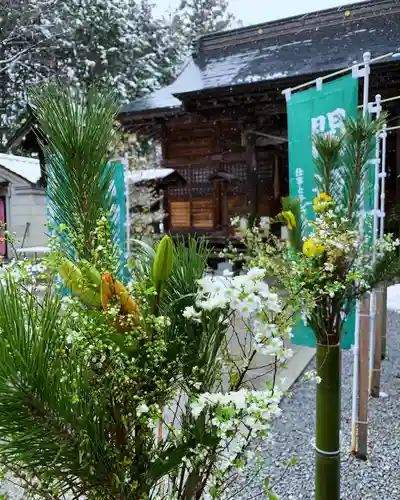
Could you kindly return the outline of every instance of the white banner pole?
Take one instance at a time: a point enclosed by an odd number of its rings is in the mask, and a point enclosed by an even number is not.
[[[358,403],[359,379],[359,363],[360,341],[360,300],[357,298],[356,305],[355,334],[353,350],[353,380],[352,403],[352,436],[351,441],[352,453],[356,455],[357,447],[357,437]],[[368,111],[369,83],[369,79],[371,55],[369,52],[363,54],[364,69],[363,70],[364,83],[363,92],[363,116],[365,117]],[[360,238],[362,238],[364,234],[364,213],[365,207],[361,207],[359,228]],[[363,192],[364,192],[366,186],[362,186]],[[360,73],[357,67],[357,73],[360,74]]]
[[[130,208],[129,185],[129,162],[128,155],[126,152],[121,159],[121,163],[123,164],[124,168],[125,192],[126,219],[125,221],[126,229],[126,246],[127,258],[129,258],[130,248],[130,238],[131,236],[130,231],[131,227],[130,212]]]
[[[376,250],[378,234],[378,221],[379,199],[379,183],[380,149],[380,131],[376,135],[376,150],[374,166],[374,194],[373,217],[373,231],[372,254],[372,266],[374,266],[376,262]],[[369,370],[369,392],[371,395],[375,350],[375,328],[376,306],[376,292],[374,288],[371,292],[370,309],[370,347]],[[376,103],[375,108],[376,118],[379,119],[381,112],[381,95],[377,94],[375,100]]]
[[[283,96],[288,92],[294,92],[313,85],[318,80],[322,81],[336,77],[351,71],[353,71],[354,67],[359,67],[361,65],[365,64],[365,59],[364,57],[368,52],[363,55],[363,63],[358,63],[354,66],[354,65],[334,72],[298,85],[294,87],[291,87],[282,91]],[[369,58],[368,63],[368,67],[373,63],[378,62],[391,57],[394,57],[395,54],[392,52],[390,52],[377,57],[373,59]]]
[[[386,172],[386,156],[387,134],[387,128],[385,123],[383,130],[381,134],[382,142],[382,166],[380,175],[381,181],[380,207],[380,239],[382,239],[384,235],[384,228],[385,206],[385,182],[387,173]]]

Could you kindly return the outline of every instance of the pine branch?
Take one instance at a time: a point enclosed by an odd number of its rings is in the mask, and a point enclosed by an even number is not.
[[[111,483],[112,472],[119,464],[112,464],[106,452],[107,440],[101,417],[107,413],[107,401],[95,408],[91,395],[91,373],[76,360],[73,349],[65,354],[66,339],[62,321],[58,320],[60,304],[59,299],[52,297],[45,298],[42,307],[38,307],[35,298],[21,293],[14,282],[8,282],[6,286],[0,285],[0,324],[2,332],[0,339],[0,427],[3,441],[0,445],[0,457],[8,463],[20,464],[30,470],[51,470],[60,488],[70,488],[71,480],[91,484],[100,488]],[[87,445],[81,447],[87,438]],[[94,477],[92,471],[97,471]]]
[[[67,240],[65,246],[69,251],[71,257],[91,260],[96,246],[96,227],[100,218],[106,214],[116,214],[116,201],[111,191],[115,176],[115,167],[108,163],[109,155],[117,138],[117,134],[114,126],[117,109],[117,101],[112,93],[99,94],[94,89],[86,95],[80,95],[67,87],[51,86],[33,92],[33,105],[40,129],[38,135],[47,159],[48,194],[50,210],[55,226],[67,226],[69,234],[64,236]],[[119,242],[119,227],[113,223],[112,241]]]

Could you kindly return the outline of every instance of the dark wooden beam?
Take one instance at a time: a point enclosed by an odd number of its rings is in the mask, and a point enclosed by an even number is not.
[[[168,157],[168,138],[167,129],[165,121],[165,119],[163,119],[160,125],[160,136],[162,155],[162,160],[166,160]]]
[[[242,137],[244,146],[246,151],[245,156],[248,170],[247,181],[248,205],[250,215],[255,216],[258,204],[258,190],[257,167],[257,162],[255,146],[255,140],[254,136],[250,136],[247,134],[243,133]]]
[[[228,182],[226,181],[219,181],[221,188],[221,200],[222,204],[221,211],[221,223],[222,229],[226,237],[228,237],[229,233],[229,218],[228,195]]]

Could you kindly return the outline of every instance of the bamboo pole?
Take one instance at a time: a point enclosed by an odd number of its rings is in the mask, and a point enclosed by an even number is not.
[[[357,411],[359,407],[358,397],[360,389],[359,373],[360,345],[360,322],[361,302],[359,298],[356,301],[355,335],[353,350],[354,350],[353,380],[352,395],[352,423],[351,427],[352,431],[351,443],[352,447],[351,451],[354,456],[357,452]],[[369,78],[371,55],[368,51],[363,54],[364,70],[363,101],[363,117],[367,117],[368,111],[369,87]],[[359,232],[361,241],[364,237],[365,207],[364,203],[360,210],[359,225]],[[365,193],[365,180],[363,180],[361,187],[362,193]],[[367,392],[369,383],[367,381]],[[370,378],[367,374],[367,380]],[[367,367],[368,365],[368,357],[367,359]]]
[[[380,391],[381,365],[381,353],[382,331],[383,323],[382,321],[383,307],[384,285],[382,284],[375,289],[376,306],[376,312],[374,328],[374,340],[375,344],[373,364],[371,382],[371,397],[379,397]]]
[[[340,344],[332,346],[317,344],[317,373],[322,381],[317,385],[316,396],[316,439],[315,443],[316,459],[316,469],[315,500],[340,500],[340,387],[341,353]]]
[[[386,359],[387,353],[387,285],[385,284],[383,288],[382,304],[381,325],[382,332],[381,337],[381,358],[382,360]]]
[[[359,383],[358,406],[357,435],[357,458],[363,460],[367,460],[368,420],[368,414],[369,380],[369,317],[370,299],[367,294],[362,300],[360,306],[360,340],[359,365]]]

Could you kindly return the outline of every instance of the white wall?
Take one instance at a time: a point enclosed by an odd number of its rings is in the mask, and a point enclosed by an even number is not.
[[[46,204],[46,194],[44,189],[39,188],[32,184],[26,179],[14,173],[0,165],[0,182],[7,181],[9,186],[0,188],[0,195],[6,197],[6,209],[7,229],[11,232],[16,234],[17,241],[16,246],[18,249],[21,245],[27,222],[31,223],[30,224],[24,243],[24,247],[39,246],[43,246],[47,245],[46,226],[47,219]],[[9,248],[8,254],[11,258],[12,253]]]
[[[24,242],[24,247],[43,246],[47,245],[46,226],[46,201],[45,190],[36,187],[12,186],[11,190],[10,205],[9,230],[15,233],[19,242],[17,246],[21,246],[24,234],[28,223],[30,223]]]

